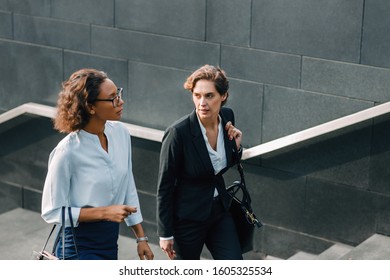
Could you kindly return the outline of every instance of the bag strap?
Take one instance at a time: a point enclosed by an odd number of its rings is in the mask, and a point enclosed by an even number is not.
[[[54,224],[49,234],[47,239],[42,248],[41,251],[42,252],[44,251],[50,239],[50,238],[52,235],[56,227],[56,224]]]
[[[63,205],[62,210],[62,227],[61,225],[62,229],[62,256],[63,258],[61,259],[65,260],[65,208]]]
[[[72,234],[75,250],[77,255],[78,255],[78,251],[77,246],[76,237],[75,233],[73,220],[71,212],[71,207],[68,207],[68,213],[70,221]]]
[[[251,209],[247,209],[251,211],[252,211],[251,206],[251,198],[249,193],[246,187],[245,179],[244,174],[243,167],[241,163],[241,159],[238,152],[236,143],[234,139],[232,141],[231,139],[233,146],[233,152],[237,162],[236,162],[238,173],[239,171],[241,183],[241,188],[243,192],[243,199],[247,204],[247,206]]]
[[[251,198],[246,186],[243,168],[241,162],[236,146],[235,141],[234,142],[234,146],[233,150],[235,153],[237,157],[237,169],[240,175],[241,184],[240,185],[243,195],[241,206],[242,210],[246,213],[246,215],[250,217],[259,229],[262,225],[262,224],[257,218],[253,211],[252,207],[251,206]]]
[[[246,186],[243,169],[240,158],[239,160],[238,158],[237,167],[237,169],[240,175],[241,183],[241,187],[243,192],[244,198],[245,198],[248,205],[251,209],[251,198],[247,189]]]
[[[63,206],[61,210],[61,221],[62,223],[56,238],[53,245],[52,254],[54,255],[56,247],[59,241],[60,235],[60,231],[61,233],[63,238],[62,239],[62,249],[63,261],[65,258],[65,251],[64,253],[65,245],[65,237],[64,239],[65,233],[65,206]],[[70,221],[72,234],[73,239],[76,253],[78,256],[78,251],[77,247],[73,221],[71,211],[71,207],[67,207],[68,209],[68,213]],[[42,251],[44,251],[50,238],[56,227],[56,224],[54,224],[48,237],[42,249]]]
[[[65,246],[65,237],[64,239],[65,233],[65,206],[63,206],[61,210],[61,220],[62,224],[60,229],[53,244],[52,254],[54,255],[55,249],[59,241],[60,233],[61,231],[63,236],[62,240],[63,260],[65,259],[65,254],[64,250]],[[71,207],[67,207],[68,209],[68,213],[70,221],[72,234],[73,239],[76,253],[78,256],[78,252],[76,240],[74,228],[74,225],[71,212]],[[45,251],[45,250],[50,239],[57,225],[55,224],[54,224],[43,246],[41,250],[41,252]]]

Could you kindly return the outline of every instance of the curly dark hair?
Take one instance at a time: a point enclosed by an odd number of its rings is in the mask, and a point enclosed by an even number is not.
[[[222,102],[222,106],[226,104],[229,94],[228,90],[229,88],[229,80],[228,80],[225,72],[221,68],[209,65],[206,64],[195,71],[187,78],[184,84],[184,88],[192,92],[195,87],[197,82],[202,79],[214,82],[215,87],[218,93],[221,95],[227,94],[226,99]]]
[[[106,73],[93,69],[80,69],[72,74],[68,79],[62,83],[62,90],[59,94],[57,105],[57,112],[54,121],[54,128],[63,133],[68,133],[82,129],[89,122],[90,118],[89,109],[88,105],[92,104],[99,94],[101,85],[108,77]]]

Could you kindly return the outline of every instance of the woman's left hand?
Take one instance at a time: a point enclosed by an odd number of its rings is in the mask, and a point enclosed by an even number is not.
[[[138,244],[137,249],[140,260],[152,260],[154,259],[154,255],[148,244],[148,242],[144,241],[139,241]]]
[[[237,149],[239,149],[241,145],[242,137],[242,133],[240,130],[233,126],[231,122],[230,121],[226,124],[225,128],[227,131],[228,136],[230,140],[235,139],[236,145],[237,145]]]

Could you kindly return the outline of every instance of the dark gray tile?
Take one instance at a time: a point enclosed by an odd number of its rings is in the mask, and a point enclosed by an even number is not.
[[[116,12],[115,23],[116,27],[164,35],[168,35],[199,40],[204,40],[205,36],[206,1],[192,0],[183,1],[179,0],[151,0],[147,1],[139,0],[117,0],[115,3],[115,14]]]
[[[59,0],[51,0],[51,16],[55,18],[63,19],[83,23],[110,26],[114,26],[114,0],[69,0],[65,1]]]
[[[51,120],[47,118],[36,118],[32,117],[24,122],[2,133],[2,144],[0,148],[0,163],[1,161],[0,177],[12,183],[25,186],[40,191],[42,190],[47,171],[47,162],[51,151],[63,136],[53,130]]]
[[[338,183],[365,189],[369,189],[370,171],[371,129],[371,121],[360,124],[310,140],[262,156],[262,165],[268,167],[287,171],[300,176],[304,175],[331,181],[331,182]]]
[[[314,59],[310,58],[303,58],[302,67],[302,80],[301,84],[303,89],[317,91],[342,96],[377,102],[387,102],[390,98],[390,94],[389,90],[390,84],[390,70],[386,69],[339,62]]]
[[[389,196],[385,195],[378,195],[377,198],[376,204],[378,205],[377,208],[377,220],[376,218],[377,224],[376,230],[375,232],[380,234],[387,235],[390,231],[390,200]]]
[[[46,18],[40,18],[14,14],[14,38],[17,40],[39,44],[43,45],[82,51],[90,52],[90,26],[86,24],[73,23],[71,22]]]
[[[207,41],[216,42],[231,45],[249,47],[250,43],[251,21],[251,8],[252,0],[213,0],[211,1],[207,1]]]
[[[361,63],[371,65],[390,68],[390,33],[387,31],[390,24],[390,19],[389,15],[390,11],[390,2],[386,0],[365,0],[365,7],[364,22],[363,29],[362,44]]]
[[[12,17],[11,12],[6,12],[0,11],[0,36],[1,38],[12,39]]]
[[[219,45],[211,43],[184,39],[124,30],[92,26],[92,52],[96,54],[105,55],[113,57],[128,59],[133,61],[149,63],[157,65],[166,66],[184,69],[193,70],[204,64],[209,64],[218,65],[220,53]]]
[[[287,259],[299,251],[310,252],[314,254],[317,254],[323,251],[332,245],[331,242],[323,239],[317,238],[301,232],[288,230],[270,225],[264,227],[259,246],[257,249],[270,255],[277,258]]]
[[[299,230],[303,228],[304,222],[301,218],[304,214],[305,208],[305,178],[295,176],[286,172],[268,169],[244,163],[244,174],[247,187],[252,199],[252,206],[255,213],[261,222],[267,224],[271,224],[282,227]],[[233,168],[224,176],[226,184],[228,185],[239,178],[238,171]]]
[[[390,159],[390,118],[387,114],[383,116],[378,118],[374,120],[372,145],[370,163],[370,189],[373,191],[389,195],[390,193],[390,171],[389,167]]]
[[[129,109],[129,119],[136,124],[154,128],[164,130],[172,123],[183,115],[188,114],[192,111],[194,107],[190,93],[184,89],[183,84],[190,72],[174,69],[138,63],[129,63],[129,93],[130,95],[128,103]]]
[[[0,99],[2,100],[0,106],[4,109],[10,109],[26,102],[32,102],[45,103],[45,100],[52,95],[57,95],[62,79],[62,51],[57,49],[35,46],[28,44],[24,44],[13,42],[0,41],[0,68],[0,72],[3,73],[2,81],[0,84]]]
[[[43,188],[44,180],[47,172],[47,168],[41,167],[36,165],[23,162],[23,159],[27,160],[28,158],[23,156],[19,154],[20,161],[13,160],[8,157],[4,158],[0,158],[0,163],[2,166],[0,169],[0,175],[4,181],[5,180],[14,184],[32,186],[30,187],[38,190]]]
[[[319,180],[309,177],[307,181],[307,199],[306,206],[308,227],[306,232],[315,235],[320,236],[348,244],[355,245],[363,241],[375,232],[376,222],[376,208],[374,204],[374,194],[369,192],[346,186],[339,185],[332,182]]]
[[[0,176],[1,180],[0,181],[0,214],[4,213],[18,207],[22,207],[23,200],[22,191],[22,187],[19,185],[4,181],[2,176]],[[0,167],[0,172],[2,173],[3,166],[1,164]]]
[[[40,191],[26,187],[24,187],[23,190],[23,208],[34,211],[39,213],[41,212],[42,196],[42,191]]]
[[[367,102],[358,100],[306,91],[266,85],[264,95],[263,129],[262,133],[264,142],[268,141],[300,131],[350,114],[355,113],[373,106],[373,102]]]
[[[156,223],[156,200],[155,196],[145,193],[139,191],[138,193],[140,204],[141,211],[143,218],[144,221],[147,221],[151,223]]]
[[[299,87],[301,60],[299,56],[285,54],[273,52],[263,51],[245,48],[222,46],[221,63],[222,68],[226,71],[231,78],[235,78],[257,82],[263,83],[276,84],[297,88]]]
[[[235,126],[243,132],[243,136],[242,145],[246,148],[261,144],[262,113],[263,105],[263,85],[261,84],[248,82],[241,80],[230,79],[230,84],[229,95],[227,103],[225,106],[233,109],[235,116]]]
[[[144,193],[155,196],[157,188],[157,180],[159,169],[159,156],[161,147],[161,143],[142,139],[134,137],[132,137],[132,157],[133,171],[134,177],[136,184],[138,190]],[[150,198],[152,201],[156,197]]]
[[[11,11],[15,13],[20,13],[29,15],[42,16],[50,16],[50,4],[51,0],[17,0],[19,1],[11,0],[0,0],[0,10]]]
[[[388,237],[390,230],[390,198],[388,194],[389,192],[378,190],[377,191],[374,187],[375,197],[374,204],[375,202],[375,208],[374,208],[377,214],[376,221],[376,228],[375,232],[380,234],[387,235]],[[373,174],[372,176],[377,176],[377,174]],[[384,177],[388,177],[387,173]],[[385,172],[388,173],[388,171]]]
[[[252,47],[267,50],[338,60],[352,62],[359,62],[360,54],[360,44],[362,24],[363,6],[363,0],[353,1],[334,0],[331,5],[329,2],[298,0],[294,1],[278,0],[273,1],[259,0],[253,2],[252,37]]]

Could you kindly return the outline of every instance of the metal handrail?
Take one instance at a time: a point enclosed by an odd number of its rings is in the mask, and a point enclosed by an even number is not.
[[[244,150],[242,158],[243,160],[255,157],[287,147],[334,131],[371,119],[390,112],[390,102],[388,102],[345,116],[322,124],[294,133]]]
[[[336,119],[292,134],[249,148],[244,149],[242,159],[244,160],[252,158],[281,149],[340,129],[383,115],[390,112],[390,102],[388,102]],[[50,106],[34,103],[27,103],[8,111],[0,115],[0,124],[10,120],[18,116],[25,114],[31,114],[50,118],[54,118],[56,109]],[[123,122],[123,123],[131,133],[132,136],[161,143],[163,137],[164,131]]]
[[[49,118],[55,118],[56,109],[55,107],[34,103],[25,103],[0,115],[0,124],[8,121],[18,116],[25,114],[31,114]],[[162,141],[163,134],[164,132],[159,130],[140,126],[128,123],[123,123],[131,133],[132,136],[153,141],[160,142]]]

